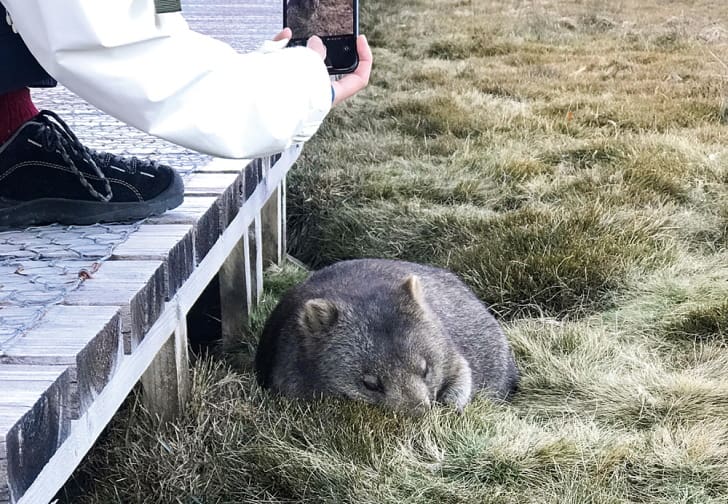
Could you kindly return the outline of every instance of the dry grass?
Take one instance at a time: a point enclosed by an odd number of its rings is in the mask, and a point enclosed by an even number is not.
[[[370,90],[333,113],[318,136],[309,143],[289,185],[290,237],[294,254],[316,266],[355,256],[394,257],[448,266],[458,272],[501,317],[523,375],[522,389],[510,406],[476,399],[461,417],[441,408],[421,420],[406,419],[358,405],[330,401],[309,405],[275,399],[259,391],[245,365],[231,369],[204,359],[195,368],[195,392],[186,416],[162,428],[132,401],[80,472],[66,499],[73,502],[223,502],[722,503],[728,501],[728,50],[728,3],[715,1],[611,2],[604,0],[502,1],[432,0],[363,2],[362,25],[375,49],[376,69]],[[302,278],[289,269],[271,274],[275,288],[258,317],[264,317],[280,289]],[[235,361],[244,364],[250,357],[242,350]]]

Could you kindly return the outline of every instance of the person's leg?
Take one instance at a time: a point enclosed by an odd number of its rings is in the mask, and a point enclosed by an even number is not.
[[[28,88],[23,88],[18,90],[9,92],[4,94],[0,94],[0,145],[8,140],[12,134],[16,131],[27,121],[36,116],[39,112],[33,103]]]
[[[0,230],[58,222],[64,224],[89,224],[100,222],[139,220],[178,206],[183,201],[183,184],[181,178],[172,168],[149,161],[97,152],[82,145],[64,122],[51,111],[38,111],[32,102],[28,87],[51,87],[57,84],[40,66],[6,20],[5,11],[0,4],[0,109]]]

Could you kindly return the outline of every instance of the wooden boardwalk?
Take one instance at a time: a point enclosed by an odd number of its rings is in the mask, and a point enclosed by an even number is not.
[[[68,478],[137,382],[141,380],[147,400],[163,416],[175,415],[187,394],[187,359],[186,314],[211,280],[219,273],[225,335],[234,336],[261,291],[263,265],[282,261],[285,238],[285,175],[299,154],[299,146],[273,157],[247,161],[211,159],[191,153],[119,126],[111,119],[70,97],[61,89],[51,91],[48,106],[60,110],[82,140],[96,148],[155,156],[185,172],[186,199],[179,208],[125,229],[121,225],[66,229],[59,227],[37,228],[0,238],[0,254],[14,259],[0,264],[0,503],[47,503]],[[233,1],[223,5],[197,0],[183,3],[187,19],[194,28],[226,40],[240,50],[250,50],[275,33],[280,23],[280,2]],[[50,268],[63,288],[41,284]],[[64,243],[64,237],[79,235],[94,246]]]

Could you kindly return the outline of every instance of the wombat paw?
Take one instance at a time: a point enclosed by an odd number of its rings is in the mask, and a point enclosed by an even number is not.
[[[459,393],[455,388],[451,388],[441,396],[441,403],[454,407],[458,414],[462,414],[465,408],[469,402],[469,394],[465,394]]]

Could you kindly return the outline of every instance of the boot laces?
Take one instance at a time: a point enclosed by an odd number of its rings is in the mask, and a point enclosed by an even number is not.
[[[79,179],[82,185],[89,193],[93,197],[103,202],[109,202],[114,196],[109,182],[107,178],[97,165],[92,156],[92,151],[84,146],[61,118],[52,111],[42,110],[35,119],[42,124],[40,135],[42,147],[51,152],[55,151],[59,153],[66,164]],[[93,174],[97,176],[103,183],[103,194],[96,190],[88,181],[85,174],[76,166],[76,161],[80,161],[90,168]]]

